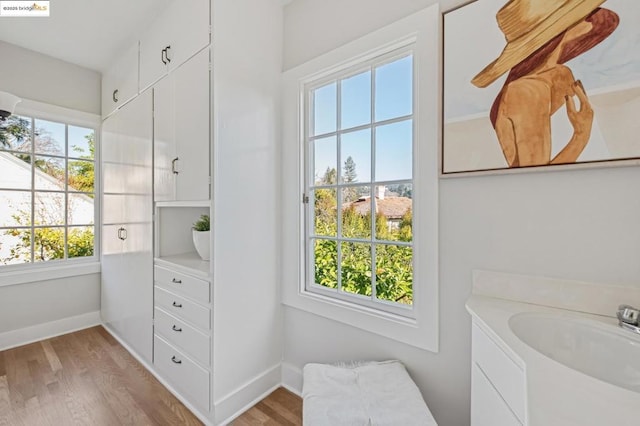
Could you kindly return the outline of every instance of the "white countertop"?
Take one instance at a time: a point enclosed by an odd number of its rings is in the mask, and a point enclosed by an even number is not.
[[[516,314],[526,312],[548,313],[597,321],[602,324],[617,328],[617,320],[611,317],[582,313],[561,309],[479,295],[472,295],[467,302],[466,306],[474,322],[517,364],[522,367],[526,375],[527,405],[527,426],[570,426],[574,425],[587,426],[636,426],[640,424],[640,394],[602,381],[567,367],[541,354],[520,340],[511,330],[508,323],[510,317]]]

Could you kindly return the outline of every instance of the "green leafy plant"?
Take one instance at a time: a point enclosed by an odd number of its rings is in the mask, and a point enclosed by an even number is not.
[[[206,231],[210,231],[210,219],[209,215],[201,215],[199,220],[194,223],[193,225],[193,229],[197,231],[203,232]]]

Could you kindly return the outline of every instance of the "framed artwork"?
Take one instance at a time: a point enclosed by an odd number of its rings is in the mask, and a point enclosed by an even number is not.
[[[640,159],[640,2],[625,0],[477,0],[444,14],[444,49],[443,130],[441,169],[443,176],[474,172],[547,167],[572,164],[607,164],[624,160],[635,163]]]

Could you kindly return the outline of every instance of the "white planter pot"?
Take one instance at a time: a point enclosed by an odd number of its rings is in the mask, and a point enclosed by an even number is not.
[[[193,230],[193,240],[196,251],[203,260],[208,261],[210,260],[210,231],[199,231]]]

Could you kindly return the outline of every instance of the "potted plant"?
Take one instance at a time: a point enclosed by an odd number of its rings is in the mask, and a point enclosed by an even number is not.
[[[193,224],[193,240],[196,251],[203,260],[208,261],[210,258],[210,219],[209,215],[201,215],[199,220]]]

